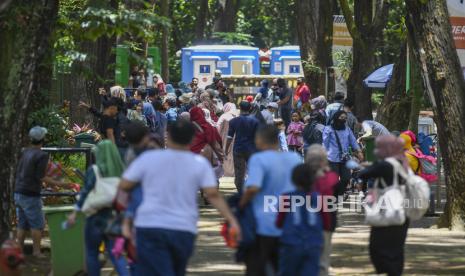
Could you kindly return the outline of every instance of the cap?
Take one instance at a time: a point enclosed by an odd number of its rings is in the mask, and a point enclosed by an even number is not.
[[[39,141],[43,140],[48,132],[47,129],[39,126],[34,126],[34,127],[30,129],[29,134],[30,139],[34,141]]]
[[[250,95],[246,97],[246,101],[250,103],[254,101],[254,97]]]
[[[275,102],[270,102],[267,106],[268,108],[272,107],[270,108],[278,109],[278,104]]]

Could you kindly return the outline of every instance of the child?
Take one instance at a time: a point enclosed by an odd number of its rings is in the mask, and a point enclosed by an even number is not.
[[[292,115],[292,121],[288,127],[287,132],[288,135],[287,140],[288,146],[290,150],[302,154],[303,139],[302,134],[302,133],[304,129],[304,125],[298,112],[294,112]]]
[[[176,100],[174,99],[167,99],[168,109],[166,113],[167,120],[169,125],[177,121],[178,111],[176,105]]]
[[[290,197],[290,202],[283,206],[289,207],[289,211],[279,213],[276,223],[278,227],[282,228],[282,234],[280,240],[279,265],[279,271],[278,275],[282,276],[293,275],[303,275],[310,276],[319,274],[319,267],[321,250],[323,243],[323,236],[322,221],[320,212],[317,208],[317,203],[318,197],[318,193],[314,192],[310,192],[315,175],[306,164],[300,164],[293,169],[292,176],[292,180],[296,186],[296,190],[286,195]],[[306,204],[293,206],[297,201],[291,198],[295,196],[303,197],[305,201],[310,200],[310,203],[306,202]],[[306,207],[311,205],[311,209]]]
[[[274,119],[275,126],[280,130],[279,139],[280,147],[280,151],[284,152],[288,152],[288,147],[285,132],[285,125],[283,120],[281,119],[276,119],[275,121]]]

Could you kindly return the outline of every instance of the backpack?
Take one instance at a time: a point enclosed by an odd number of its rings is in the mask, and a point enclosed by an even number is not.
[[[310,124],[305,127],[303,133],[303,137],[304,141],[307,145],[318,144],[322,144],[323,142],[323,130],[325,126],[321,124],[317,123],[318,124]]]
[[[416,149],[416,153],[413,153],[409,152],[407,153],[417,158],[419,165],[418,170],[415,172],[429,183],[437,181],[438,177],[437,172],[437,159],[432,156],[426,155],[421,152],[417,150]]]
[[[392,158],[385,159],[393,166],[397,169],[397,173],[401,176],[400,177],[406,181],[406,189],[404,207],[407,217],[411,220],[417,220],[423,217],[427,210],[428,210],[430,197],[430,189],[429,185],[426,180],[419,176],[414,174],[414,173],[410,168],[407,173],[398,161]]]
[[[166,111],[166,115],[168,122],[175,122],[177,119],[178,113],[176,109],[177,108],[169,108],[167,112]]]

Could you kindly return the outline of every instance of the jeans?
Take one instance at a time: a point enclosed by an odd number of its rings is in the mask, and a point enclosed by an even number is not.
[[[171,230],[156,228],[136,228],[137,250],[137,260],[136,275],[145,276],[181,276],[185,275],[188,262],[194,248],[195,238],[195,234],[185,231]]]
[[[86,260],[88,276],[100,276],[101,266],[99,259],[99,247],[103,241],[108,254],[119,276],[129,276],[126,259],[123,257],[116,259],[111,252],[114,244],[113,240],[107,238],[104,232],[110,212],[104,210],[86,219],[85,232]]]
[[[40,196],[35,197],[33,196],[28,196],[18,193],[14,193],[14,199],[16,207],[16,212],[18,223],[18,228],[24,230],[31,230],[29,229],[38,230],[42,230],[45,224],[44,215],[42,209],[42,200]]]
[[[244,183],[246,172],[247,167],[247,163],[252,153],[248,152],[234,152],[233,155],[234,168],[235,180],[234,179],[237,190],[241,194]]]
[[[290,245],[280,244],[279,265],[279,276],[286,276],[290,275],[299,276],[319,276],[319,268],[321,249],[320,247],[309,247],[301,245],[296,246],[294,245]]]

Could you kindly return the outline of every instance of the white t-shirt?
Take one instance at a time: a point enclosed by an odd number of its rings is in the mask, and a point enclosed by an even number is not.
[[[197,193],[200,188],[217,187],[216,178],[210,164],[204,157],[187,151],[183,151],[169,149],[165,150],[153,150],[145,153],[135,160],[131,164],[122,177],[130,182],[139,182],[142,184],[143,196],[142,202],[136,213],[135,226],[142,228],[159,228],[173,230],[187,231],[196,234],[197,230],[198,212]]]

